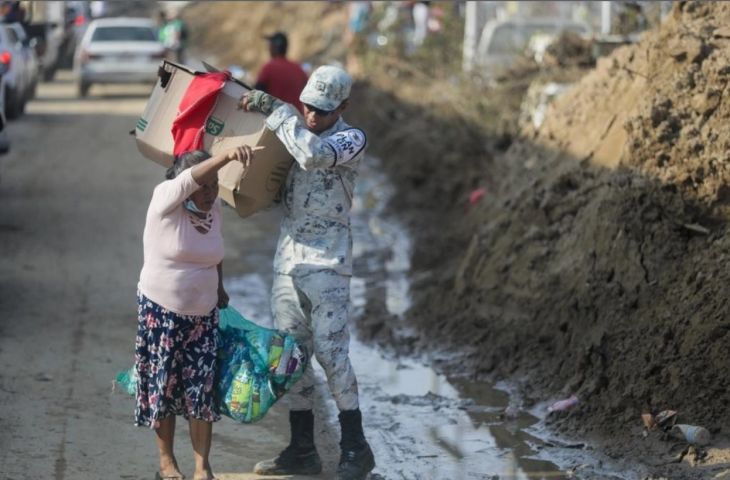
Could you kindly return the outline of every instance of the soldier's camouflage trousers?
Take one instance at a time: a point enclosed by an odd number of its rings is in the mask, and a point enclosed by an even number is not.
[[[271,301],[272,311],[277,328],[291,333],[309,353],[314,355],[325,372],[330,390],[340,410],[353,410],[359,407],[357,381],[349,359],[349,339],[348,320],[350,297],[350,277],[341,275],[331,270],[321,270],[306,274],[288,275],[276,274],[274,278]],[[291,410],[307,410],[313,408],[314,382],[314,374],[310,363],[302,378],[287,395]]]

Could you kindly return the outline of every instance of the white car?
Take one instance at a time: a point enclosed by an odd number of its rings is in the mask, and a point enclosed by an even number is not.
[[[545,38],[556,37],[563,31],[571,31],[584,36],[590,35],[590,29],[585,23],[555,18],[514,18],[505,20],[492,20],[486,23],[482,31],[477,48],[475,59],[476,69],[484,78],[492,78],[501,70],[509,67],[522,55],[533,40],[539,37]]]
[[[75,53],[74,68],[79,94],[82,98],[87,95],[92,84],[153,83],[157,81],[157,72],[160,62],[165,56],[165,48],[158,39],[157,26],[152,20],[141,18],[106,18],[91,21]]]

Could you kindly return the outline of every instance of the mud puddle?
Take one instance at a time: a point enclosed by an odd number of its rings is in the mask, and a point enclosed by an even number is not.
[[[365,429],[379,464],[371,479],[438,480],[467,479],[565,479],[571,478],[612,479],[625,478],[616,467],[609,468],[607,460],[583,444],[554,440],[542,426],[539,417],[544,415],[546,405],[539,405],[528,412],[521,410],[508,385],[492,385],[445,378],[417,360],[393,357],[359,341],[352,330],[351,358],[358,376]],[[397,322],[410,306],[409,279],[411,241],[406,231],[395,219],[385,214],[384,208],[393,190],[379,170],[377,160],[369,158],[361,171],[353,207],[354,254],[356,275],[352,278],[351,291],[354,318],[372,311],[385,311]],[[227,280],[226,284],[233,305],[259,324],[272,325],[269,302],[271,277],[256,273]],[[333,419],[336,415],[336,407],[330,397],[327,408]],[[258,266],[254,271],[265,272],[271,267],[267,264]]]

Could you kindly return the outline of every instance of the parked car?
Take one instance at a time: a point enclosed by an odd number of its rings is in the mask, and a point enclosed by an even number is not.
[[[86,1],[66,1],[65,17],[68,33],[59,62],[60,67],[69,69],[73,68],[74,53],[84,34],[92,18],[91,11],[90,2]]]
[[[476,71],[486,78],[492,77],[501,70],[510,67],[523,54],[533,38],[538,37],[555,37],[564,31],[572,31],[582,35],[590,35],[590,29],[586,24],[579,22],[557,18],[515,18],[504,20],[492,20],[486,23],[480,36],[475,58]]]
[[[0,61],[7,70],[3,76],[6,84],[4,97],[5,103],[5,113],[8,119],[15,119],[23,113],[26,103],[34,95],[38,77],[38,60],[28,38],[25,35],[23,28],[18,24],[0,24]]]
[[[156,23],[148,19],[131,18],[105,18],[91,21],[77,49],[74,61],[74,69],[79,96],[85,97],[93,84],[146,83],[156,83],[159,64],[165,55],[165,48],[158,39]]]
[[[7,125],[5,113],[5,103],[4,99],[5,85],[5,79],[4,75],[5,71],[5,67],[0,64],[0,154],[4,154],[8,152],[10,148],[10,144],[7,129]]]
[[[20,23],[13,23],[7,25],[13,32],[20,42],[22,55],[24,59],[24,66],[28,84],[27,90],[26,101],[35,98],[37,86],[39,80],[40,64],[34,46],[35,42],[29,37]]]
[[[25,17],[22,23],[28,36],[35,40],[35,48],[39,60],[41,77],[45,81],[52,81],[58,68],[63,68],[63,60],[69,50],[73,54],[74,19],[66,1],[32,1],[23,3],[25,10]]]

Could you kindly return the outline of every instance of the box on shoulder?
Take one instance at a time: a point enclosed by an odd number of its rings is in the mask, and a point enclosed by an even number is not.
[[[241,217],[247,217],[272,203],[287,175],[294,160],[272,131],[264,126],[265,116],[259,113],[243,111],[237,108],[240,97],[250,89],[236,80],[228,80],[218,95],[217,100],[204,126],[203,149],[213,155],[243,144],[267,147],[255,153],[255,158],[246,170],[239,162],[230,162],[219,171],[219,195],[227,203],[233,207]],[[138,149],[143,156],[165,167],[171,166],[174,160],[174,142],[171,130],[174,121],[178,114],[180,103],[194,78],[205,73],[171,62],[163,61],[158,72],[158,79],[144,111],[135,128],[135,136]]]

